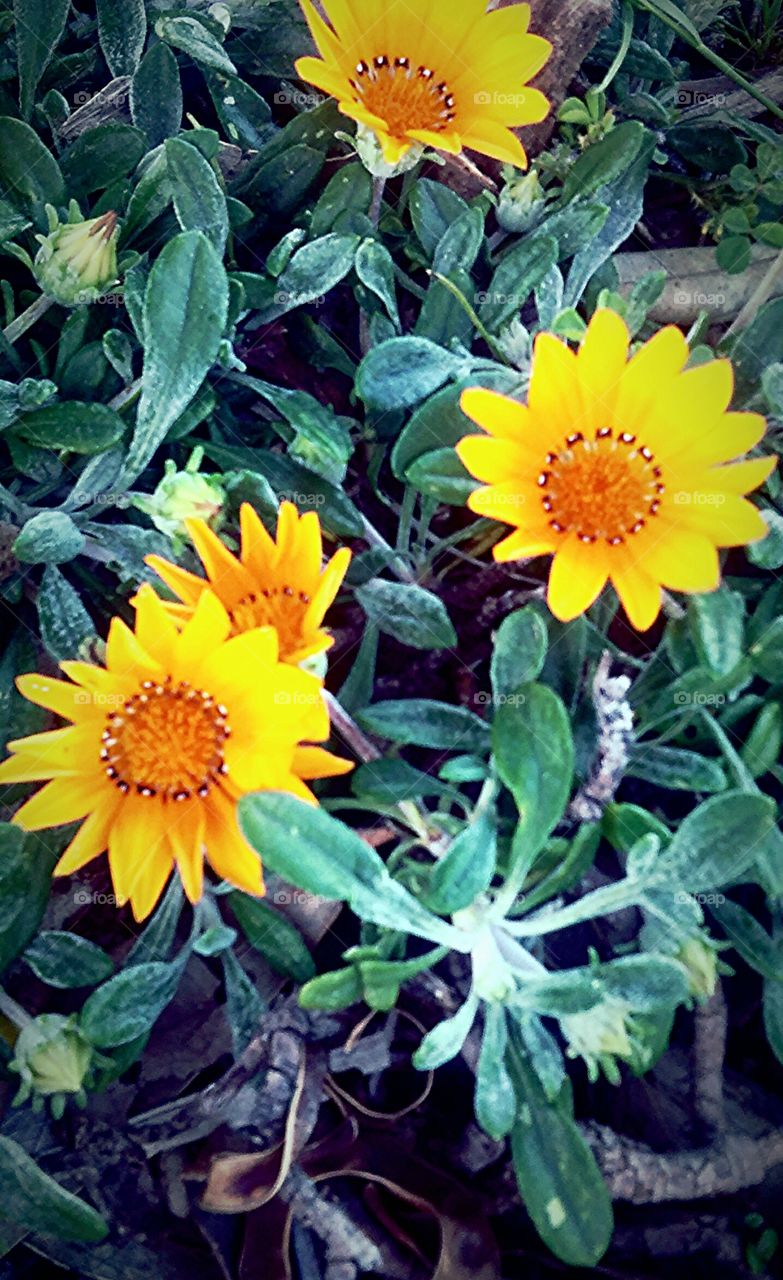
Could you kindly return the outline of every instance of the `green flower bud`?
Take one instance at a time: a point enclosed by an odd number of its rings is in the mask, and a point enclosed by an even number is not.
[[[500,194],[496,211],[497,221],[504,230],[514,233],[524,232],[532,228],[540,219],[544,206],[545,194],[536,171],[532,170],[522,175],[510,166],[504,168],[505,185]]]
[[[705,937],[699,936],[690,939],[679,947],[675,957],[687,970],[690,995],[702,1000],[708,1000],[714,993],[717,985],[718,969],[717,951]]]
[[[53,1099],[60,1095],[74,1095],[83,1100],[83,1084],[92,1064],[93,1050],[78,1028],[76,1017],[66,1017],[54,1014],[42,1014],[22,1029],[15,1044],[15,1055],[10,1067],[21,1076],[21,1085],[15,1103],[22,1103],[31,1095]]]
[[[117,216],[113,211],[87,221],[82,221],[78,206],[72,202],[67,222],[61,224],[53,207],[47,205],[50,235],[37,237],[41,244],[33,266],[36,278],[45,295],[64,306],[77,306],[93,302],[118,282],[117,243]]]
[[[625,1001],[607,1000],[587,1011],[562,1017],[560,1021],[561,1029],[568,1043],[568,1056],[572,1058],[582,1057],[586,1062],[590,1079],[594,1080],[598,1078],[599,1067],[603,1067],[609,1079],[615,1081],[620,1079],[614,1059],[629,1061],[633,1056],[631,1008]]]
[[[353,140],[359,158],[364,166],[373,177],[388,179],[396,177],[414,168],[424,153],[425,147],[420,143],[413,143],[409,149],[396,164],[391,164],[384,160],[381,145],[375,132],[367,126],[359,123],[356,129],[356,135]]]
[[[169,459],[165,465],[165,474],[152,495],[138,495],[133,497],[133,505],[151,518],[156,528],[177,543],[187,541],[186,519],[201,518],[216,530],[222,522],[222,514],[226,499],[226,493],[220,477],[202,475],[197,472],[203,456],[203,449],[197,447],[191,456],[184,471],[178,471],[175,462]]]

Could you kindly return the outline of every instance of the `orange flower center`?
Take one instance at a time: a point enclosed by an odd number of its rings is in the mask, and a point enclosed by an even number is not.
[[[145,680],[140,691],[126,701],[119,712],[109,714],[102,738],[101,758],[107,775],[124,795],[132,791],[143,797],[160,797],[165,800],[184,801],[195,795],[206,796],[212,786],[227,770],[223,756],[225,740],[230,736],[227,708],[216,703],[208,692],[194,688],[184,681],[175,686],[168,676],[163,684]]]
[[[556,533],[576,533],[583,543],[592,543],[602,539],[613,546],[622,544],[628,536],[640,533],[650,518],[657,516],[665,490],[661,469],[656,463],[652,451],[628,432],[615,433],[609,426],[598,430],[592,440],[577,432],[567,436],[561,451],[547,453],[544,467],[537,480],[544,510],[550,516],[549,525]]]
[[[356,93],[355,101],[383,120],[392,136],[401,137],[413,130],[445,131],[455,117],[455,99],[446,82],[439,79],[431,68],[421,65],[415,68],[407,56],[390,57],[385,54],[378,54],[369,62],[361,61],[356,65],[355,78],[350,81]]]
[[[281,587],[269,587],[250,593],[241,599],[228,611],[234,634],[271,624],[278,630],[281,653],[292,651],[300,643],[305,613],[311,601],[310,596],[304,592],[297,593],[288,584]]]

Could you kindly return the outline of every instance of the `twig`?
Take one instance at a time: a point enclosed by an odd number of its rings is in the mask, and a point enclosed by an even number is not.
[[[728,338],[749,325],[760,309],[772,295],[779,281],[783,280],[783,249],[775,259],[749,299],[723,337]]]

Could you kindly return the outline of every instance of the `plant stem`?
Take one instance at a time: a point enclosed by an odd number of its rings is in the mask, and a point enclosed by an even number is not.
[[[372,193],[370,205],[368,211],[368,216],[374,228],[378,228],[386,183],[385,177],[374,176],[372,180]],[[371,347],[371,342],[369,326],[369,317],[363,308],[359,318],[359,331],[360,351],[363,358],[368,353]]]
[[[4,991],[0,988],[0,1014],[4,1015],[9,1021],[21,1031],[33,1022],[33,1018],[14,1000]]]
[[[411,584],[416,583],[416,577],[412,570],[402,561],[395,551],[374,526],[366,517],[362,516],[365,540],[372,546],[388,554],[390,558],[389,568],[399,580]]]
[[[53,304],[53,300],[42,293],[31,305],[3,330],[3,335],[9,343],[13,344],[46,313]]]
[[[626,879],[590,892],[581,900],[561,909],[547,912],[531,919],[505,920],[503,928],[514,937],[533,937],[551,933],[600,916],[617,912],[638,903],[642,892],[642,883],[630,883]]]

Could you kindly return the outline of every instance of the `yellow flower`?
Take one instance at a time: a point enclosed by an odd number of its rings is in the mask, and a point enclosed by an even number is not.
[[[281,659],[294,665],[331,647],[333,639],[321,624],[343,581],[352,554],[347,548],[339,549],[322,571],[322,538],[318,515],[312,511],[300,517],[294,505],[285,501],[280,506],[276,542],[268,533],[251,505],[243,504],[240,513],[242,546],[240,559],[233,555],[202,519],[185,522],[206,571],[208,582],[155,555],[146,560],[183,603],[164,605],[174,619],[189,618],[202,594],[208,587],[218,596],[228,613],[234,635],[257,627],[271,625],[278,631]]]
[[[531,9],[524,3],[486,14],[486,0],[421,0],[417,5],[404,0],[323,0],[330,26],[319,16],[311,0],[300,0],[320,57],[303,57],[296,62],[297,75],[336,99],[342,112],[376,133],[387,164],[396,165],[413,146],[425,144],[457,155],[465,147],[524,168],[527,162],[523,146],[510,128],[542,121],[550,107],[543,93],[527,85],[545,63],[552,49],[549,41],[527,32]]]
[[[721,581],[717,548],[743,545],[764,538],[768,529],[759,511],[743,496],[764,482],[774,468],[775,458],[764,457],[727,464],[755,446],[764,436],[765,420],[758,414],[727,412],[734,385],[730,362],[718,360],[684,371],[689,352],[685,338],[675,326],[662,329],[628,360],[629,334],[623,319],[609,309],[597,311],[576,354],[550,333],[537,336],[527,406],[483,389],[468,389],[461,398],[462,410],[490,435],[463,437],[456,449],[467,470],[486,485],[468,498],[471,510],[514,526],[514,531],[494,547],[495,560],[506,561],[554,553],[548,588],[548,604],[555,617],[567,622],[587,610],[610,578],[635,629],[647,630],[659,614],[662,587],[685,592],[710,592]]]
[[[13,820],[27,832],[74,822],[83,824],[57,864],[56,874],[70,875],[108,849],[110,870],[118,905],[130,902],[137,921],[148,917],[176,864],[188,898],[195,903],[202,895],[204,854],[216,874],[250,894],[264,893],[260,860],[239,831],[236,801],[247,792],[277,789],[316,803],[304,780],[344,774],[352,765],[311,744],[329,737],[329,717],[318,679],[278,660],[278,638],[273,628],[258,628],[229,639],[232,625],[224,608],[210,591],[202,593],[191,619],[180,631],[148,584],[139,591],[134,632],[115,617],[109,631],[105,668],[81,662],[61,663],[68,681],[37,675],[21,675],[17,685],[25,697],[72,722],[70,726],[9,743],[13,755],[0,765],[0,783],[49,781],[19,809]]]

